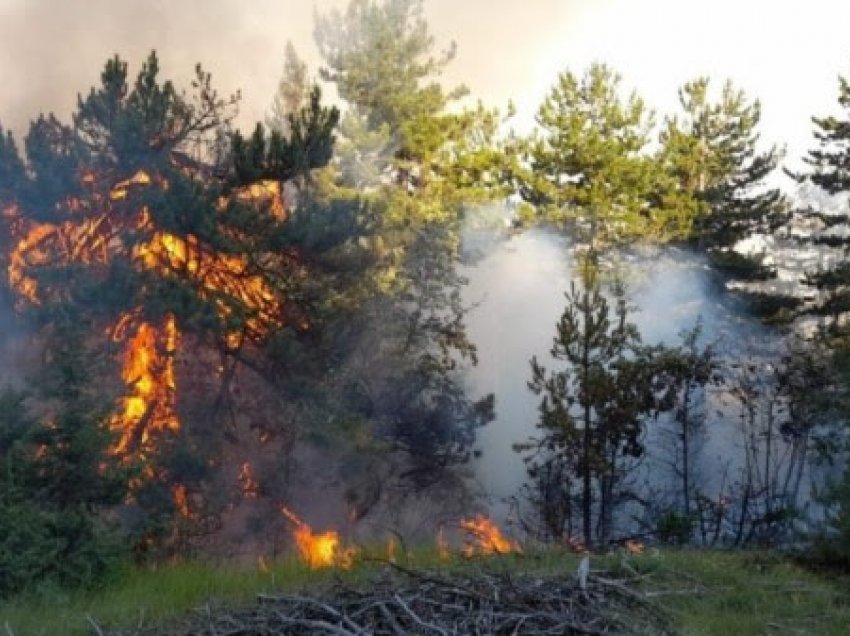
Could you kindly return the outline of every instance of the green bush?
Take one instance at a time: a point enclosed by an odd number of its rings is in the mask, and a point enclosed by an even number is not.
[[[84,511],[50,511],[29,502],[0,503],[0,596],[6,596],[25,590],[29,590],[46,583],[56,584],[62,587],[87,587],[93,585],[116,566],[120,559],[121,551],[115,537],[104,528],[100,528],[95,518]]]
[[[820,530],[813,537],[812,546],[815,559],[822,565],[850,571],[850,469],[847,469],[840,481],[830,483],[815,499],[824,506],[824,521]]]
[[[107,452],[113,437],[107,425],[104,401],[94,398],[90,388],[95,368],[77,333],[61,330],[50,344],[51,360],[31,380],[32,392],[0,390],[0,595],[4,596],[43,585],[55,584],[64,587],[91,585],[107,572],[121,554],[118,533],[104,523],[104,513],[122,502],[126,497],[129,469]]]
[[[684,545],[689,542],[693,531],[694,524],[694,520],[692,516],[688,516],[674,510],[668,510],[659,517],[656,523],[656,531],[658,539],[663,543],[677,545]]]

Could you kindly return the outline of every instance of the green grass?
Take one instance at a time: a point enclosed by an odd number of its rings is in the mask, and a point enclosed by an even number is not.
[[[632,580],[631,585],[668,609],[684,634],[850,634],[850,586],[844,581],[807,571],[788,559],[770,553],[664,550],[640,557],[594,557],[591,561],[594,570],[604,571],[606,576]],[[365,581],[383,566],[367,560],[348,572],[326,570],[313,573],[291,559],[276,564],[266,573],[254,567],[229,567],[187,563],[153,569],[131,569],[100,590],[67,593],[55,590],[44,590],[0,603],[0,630],[17,635],[42,634],[90,634],[93,630],[90,619],[103,628],[153,626],[210,603],[250,604],[258,593],[321,587],[339,577],[352,584]],[[573,576],[579,557],[555,549],[521,555],[440,563],[432,551],[417,552],[410,557],[412,566],[441,567],[450,570],[483,566],[488,569],[532,572],[542,575]]]
[[[260,593],[314,588],[341,578],[354,585],[373,574],[380,566],[367,560],[349,571],[329,569],[311,571],[293,557],[271,564],[267,572],[261,572],[257,567],[216,565],[192,562],[148,568],[128,569],[97,589],[88,591],[66,591],[48,587],[5,601],[0,600],[0,634],[7,636],[10,632],[16,636],[92,634],[92,620],[98,627],[109,628],[153,626],[210,603],[248,604]],[[415,565],[429,566],[439,562],[435,550],[417,552]]]
[[[673,612],[684,634],[697,635],[719,634],[730,636],[741,634],[806,634],[845,635],[850,633],[850,588],[847,580],[814,573],[786,558],[767,552],[683,552],[663,553],[655,565],[643,558],[640,564],[648,574],[642,589],[651,590],[655,578],[658,582],[657,599]]]
[[[123,627],[150,626],[216,600],[246,604],[259,592],[313,585],[328,577],[326,572],[309,572],[297,563],[289,561],[274,565],[269,573],[262,573],[255,568],[214,566],[197,563],[186,563],[149,569],[136,569],[127,571],[99,589],[88,591],[65,592],[48,588],[18,597],[0,605],[0,633],[5,629],[16,635],[92,634],[92,621],[103,627]]]

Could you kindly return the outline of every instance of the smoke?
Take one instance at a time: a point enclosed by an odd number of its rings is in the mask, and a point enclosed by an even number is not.
[[[130,63],[132,75],[151,50],[158,50],[164,76],[174,79],[178,87],[187,86],[198,61],[213,75],[213,86],[226,95],[241,89],[243,98],[238,125],[245,130],[266,117],[281,74],[286,42],[291,41],[313,76],[321,61],[313,40],[313,14],[346,7],[348,0],[253,0],[247,4],[238,0],[121,0],[0,0],[0,77],[4,78],[0,99],[0,123],[20,137],[26,133],[29,121],[41,112],[54,112],[64,121],[74,109],[77,95],[97,83],[105,61],[117,54]],[[458,55],[443,77],[445,87],[467,82],[475,99],[504,106],[512,97],[518,105],[520,124],[530,126],[540,98],[562,66],[562,55],[553,55],[562,39],[561,32],[571,12],[561,0],[544,0],[483,11],[481,3],[458,3],[454,0],[427,0],[424,4],[426,17],[438,39],[436,48],[441,50],[453,40],[458,42]],[[493,34],[510,34],[510,53],[495,66],[492,62],[492,38]]]
[[[467,381],[473,394],[494,391],[496,398],[496,419],[478,434],[482,455],[475,467],[477,480],[490,496],[494,514],[501,517],[507,512],[503,500],[515,494],[527,478],[521,456],[512,450],[512,445],[536,434],[539,398],[526,389],[530,374],[529,360],[535,354],[546,366],[557,321],[564,310],[566,292],[573,277],[571,247],[565,238],[539,228],[492,243],[492,249],[464,272],[471,282],[465,292],[467,304],[479,303],[468,318],[469,336],[478,347],[479,364],[468,372]],[[646,343],[678,344],[680,331],[692,328],[701,316],[704,324],[704,341],[717,342],[719,347],[733,349],[764,334],[764,328],[745,314],[743,306],[723,294],[703,258],[689,251],[667,247],[638,249],[614,254],[622,269],[630,300],[637,310],[631,316]],[[731,438],[725,431],[715,437],[705,451],[711,454],[728,450]],[[476,245],[487,245],[480,236],[475,236]]]
[[[25,134],[29,121],[41,112],[53,111],[65,120],[76,106],[76,95],[97,83],[105,61],[117,54],[130,63],[131,78],[152,49],[158,51],[164,76],[174,79],[178,88],[188,85],[198,61],[213,75],[213,85],[224,95],[242,89],[243,99],[239,124],[245,126],[262,120],[279,80],[286,39],[308,46],[311,42],[312,14],[309,6],[276,0],[254,0],[247,11],[244,4],[233,0],[208,0],[204,2],[168,2],[164,0],[125,0],[119,3],[108,0],[3,0],[0,21],[0,54],[4,91],[0,101],[0,121],[19,136]]]

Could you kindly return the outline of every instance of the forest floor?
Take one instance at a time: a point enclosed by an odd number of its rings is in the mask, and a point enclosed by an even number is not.
[[[389,564],[383,555],[363,553],[353,569],[310,571],[292,559],[261,567],[243,568],[184,563],[153,569],[130,569],[96,591],[66,593],[52,588],[0,602],[0,633],[6,636],[38,634],[238,634],[318,633],[351,634],[582,633],[659,634],[850,634],[850,586],[847,579],[813,572],[787,557],[771,552],[731,552],[659,549],[640,555],[614,554],[590,557],[590,572],[583,587],[577,575],[582,557],[565,551],[549,549],[521,554],[441,560],[433,552],[411,553]]]

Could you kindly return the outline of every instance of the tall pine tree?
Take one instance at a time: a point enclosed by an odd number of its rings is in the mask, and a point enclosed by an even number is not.
[[[333,84],[344,103],[337,157],[326,190],[315,194],[330,207],[353,210],[355,243],[361,247],[370,275],[360,280],[365,289],[341,333],[348,333],[357,342],[380,340],[381,364],[375,364],[375,348],[363,363],[372,369],[358,376],[358,401],[367,417],[412,458],[416,479],[427,481],[453,460],[467,458],[475,427],[491,417],[491,400],[471,401],[464,396],[458,367],[475,359],[475,348],[466,335],[460,291],[465,281],[458,271],[461,229],[467,205],[502,194],[498,168],[504,157],[495,144],[498,115],[481,107],[452,113],[446,108],[466,91],[462,88],[446,92],[438,81],[440,72],[454,55],[454,45],[444,52],[435,52],[435,43],[424,18],[422,0],[352,0],[345,9],[317,17],[315,35],[324,63],[319,76]]]
[[[529,387],[535,394],[543,396],[540,404],[539,437],[514,446],[516,450],[525,453],[529,476],[536,480],[554,466],[556,478],[574,481],[577,487],[567,484],[561,490],[579,492],[583,541],[589,547],[604,545],[611,537],[614,524],[614,512],[628,468],[627,459],[640,457],[643,452],[643,438],[647,419],[659,406],[655,399],[654,351],[641,346],[639,331],[628,319],[628,307],[621,291],[615,294],[614,307],[602,291],[597,264],[592,255],[584,261],[580,284],[573,283],[566,296],[567,304],[557,325],[550,356],[563,367],[549,370],[534,357],[531,362],[532,376]],[[543,501],[542,506],[551,505],[553,501]]]
[[[647,150],[653,117],[641,99],[634,94],[623,101],[621,94],[621,78],[610,67],[595,63],[581,78],[569,71],[562,73],[538,111],[537,120],[542,132],[530,142],[527,153],[530,170],[522,181],[521,194],[526,201],[536,206],[548,219],[572,225],[581,240],[598,246],[609,245],[636,237],[661,238],[678,235],[681,230],[664,215],[665,210],[653,205],[653,197],[659,177],[656,163]]]
[[[831,195],[844,195],[847,208],[842,214],[832,216],[829,220],[830,226],[850,221],[850,80],[839,75],[838,103],[842,110],[842,114],[811,118],[815,128],[813,133],[818,147],[809,151],[804,160],[810,167],[810,171],[794,175],[799,181],[808,180]],[[843,312],[850,310],[850,262],[845,257],[829,268],[809,273],[809,282],[825,292],[820,309],[823,313],[831,314],[836,317]],[[846,250],[850,243],[836,235],[829,241]]]
[[[761,115],[760,102],[751,101],[727,80],[717,101],[710,101],[708,78],[702,77],[685,84],[679,91],[681,114],[667,119],[661,134],[660,161],[672,180],[662,192],[660,204],[684,221],[691,237],[704,249],[715,255],[719,263],[729,262],[733,256],[728,253],[737,241],[757,232],[769,233],[788,218],[789,206],[779,189],[768,186],[767,179],[777,166],[782,154],[774,147],[760,152],[758,128]]]

